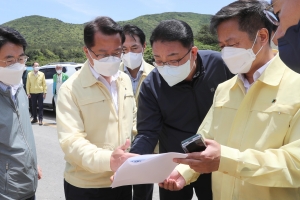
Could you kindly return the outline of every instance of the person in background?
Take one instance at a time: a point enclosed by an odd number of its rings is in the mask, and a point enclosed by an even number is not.
[[[122,62],[120,66],[120,70],[126,73],[130,77],[136,102],[138,105],[138,98],[140,90],[141,85],[144,80],[148,75],[154,68],[153,66],[144,61],[143,57],[146,47],[146,37],[143,31],[139,27],[132,25],[126,25],[123,27],[122,42],[123,49]],[[140,199],[148,200],[146,199],[152,200],[153,190],[153,184],[148,184],[144,185],[133,185],[133,200]],[[155,153],[158,153],[158,146],[156,146]],[[132,136],[132,141],[135,136]]]
[[[24,90],[26,91],[26,85],[28,73],[29,73],[27,69],[25,68],[27,68],[26,65],[23,73],[22,76],[22,81]]]
[[[33,64],[33,71],[29,72],[28,75],[26,85],[26,91],[29,99],[30,98],[31,98],[32,106],[32,114],[33,118],[31,122],[32,123],[40,122],[39,123],[39,125],[43,125],[43,100],[45,99],[47,91],[47,87],[44,73],[39,71],[39,63],[35,62]],[[38,121],[37,119],[37,104],[39,108],[39,110]]]
[[[27,70],[27,66],[25,66],[25,69],[23,73],[22,78],[23,87],[27,95],[26,88],[27,79],[29,71]],[[32,118],[32,111],[31,106],[32,102],[31,104],[31,100],[29,97],[29,106],[28,104],[29,108],[29,111],[31,115]]]
[[[232,75],[222,60],[219,52],[207,50],[198,50],[194,43],[193,33],[191,27],[185,22],[178,20],[166,20],[161,22],[153,31],[150,40],[155,61],[154,65],[155,67],[142,83],[139,96],[137,120],[137,127],[138,133],[132,145],[130,152],[140,154],[151,154],[159,140],[159,153],[176,152],[184,153],[180,142],[196,134],[199,127],[207,112],[212,104],[214,92],[218,85],[232,77]],[[212,199],[211,184],[211,174],[205,174],[195,182],[176,192],[160,188],[160,200],[183,200],[192,199],[194,190],[198,198],[207,200]],[[180,171],[176,171],[172,175],[180,177]]]
[[[69,78],[68,75],[62,72],[63,68],[64,67],[60,64],[57,64],[55,70],[56,70],[56,74],[53,75],[53,93],[54,97],[55,105],[57,105],[57,96],[60,86],[61,88],[62,83],[63,83]]]
[[[11,28],[0,26],[0,104],[1,108],[0,115],[0,200],[22,199],[29,200],[34,200],[37,187],[38,174],[37,163],[36,148],[28,110],[28,99],[23,88],[22,79],[22,75],[25,69],[25,64],[28,58],[25,54],[25,51],[27,44],[22,35],[17,31]]]
[[[274,12],[279,18],[279,25],[274,39],[278,41],[278,45],[279,55],[282,61],[289,67],[296,72],[300,74],[300,15],[300,0],[272,0],[271,2]]]
[[[236,1],[224,7],[211,18],[211,28],[217,32],[219,44],[222,49],[222,57],[230,70],[237,75],[230,80],[220,84],[216,91],[213,104],[209,112],[199,128],[198,132],[206,138],[205,142],[207,146],[205,151],[188,154],[187,159],[174,159],[179,163],[183,163],[178,168],[190,166],[183,174],[185,178],[190,180],[198,176],[193,170],[201,174],[212,172],[212,183],[214,199],[270,199],[274,200],[291,199],[300,199],[300,156],[299,152],[300,142],[300,76],[285,65],[277,53],[276,57],[270,46],[270,42],[273,24],[268,19],[264,11],[270,7],[266,1],[250,1]],[[178,179],[170,187],[173,191],[182,182]]]
[[[85,45],[83,49],[87,59],[82,68],[69,78],[60,88],[58,95],[57,110],[57,127],[59,143],[65,155],[66,165],[64,175],[64,184],[65,198],[75,200],[95,199],[118,200],[132,200],[132,186],[126,186],[114,188],[110,188],[111,183],[110,178],[117,169],[126,159],[136,155],[129,153],[124,153],[130,145],[130,138],[133,130],[136,125],[136,109],[132,86],[130,79],[127,75],[119,70],[121,61],[122,45],[121,39],[122,33],[122,27],[108,17],[97,17],[96,19],[87,23],[84,28],[84,43]]]
[[[122,62],[120,66],[120,70],[124,72],[129,76],[131,80],[136,102],[138,105],[138,98],[141,85],[143,81],[147,76],[154,68],[153,66],[144,61],[143,57],[146,47],[146,37],[143,31],[139,27],[132,25],[125,25],[123,28],[122,42],[123,48]]]

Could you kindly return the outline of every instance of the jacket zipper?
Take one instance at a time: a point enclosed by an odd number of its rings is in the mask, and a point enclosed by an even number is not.
[[[4,189],[5,195],[7,193],[7,189],[8,175],[8,170],[9,166],[7,161],[6,166],[5,171],[6,169],[5,174],[5,184]]]
[[[203,79],[204,73],[203,71],[200,75],[200,77],[198,77],[198,81],[197,79],[193,84],[192,86],[191,84],[193,96],[196,104],[197,110],[197,114],[199,119],[200,119],[200,115],[201,117],[198,104],[197,99],[195,88],[194,86],[197,84],[201,84],[201,83]],[[200,83],[197,82],[200,81]],[[200,79],[202,80],[199,80]]]
[[[14,111],[16,112],[18,120],[19,126],[20,126],[23,137],[29,151],[32,159],[31,162],[32,162],[33,170],[36,167],[38,166],[34,166],[33,159],[34,161],[34,159],[31,149],[25,136],[23,127],[20,121],[20,115],[16,108],[17,108],[16,103],[11,99],[10,99],[13,103],[14,107]],[[15,95],[16,98],[18,93],[19,93],[19,88]],[[35,176],[33,181],[34,183],[34,187],[35,185]],[[34,174],[34,171],[33,172]],[[34,190],[35,192],[35,189]]]

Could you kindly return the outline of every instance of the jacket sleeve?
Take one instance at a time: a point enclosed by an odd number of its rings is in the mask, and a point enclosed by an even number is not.
[[[149,154],[153,153],[156,145],[158,143],[159,133],[162,127],[162,120],[161,113],[159,108],[158,103],[151,89],[151,85],[149,81],[144,81],[141,86],[138,103],[137,120],[137,129],[138,133],[135,138],[132,145],[130,152],[140,154]]]
[[[47,92],[47,87],[45,79],[45,74],[43,74],[43,93],[46,94]]]
[[[259,151],[254,149],[248,149],[243,151],[223,145],[221,145],[221,154],[220,163],[218,171],[245,181],[254,185],[269,187],[287,187],[296,188],[300,187],[300,155],[299,151],[300,143],[300,110],[293,116],[282,147],[275,149],[267,149],[263,151]],[[200,133],[207,139],[212,139],[215,137],[209,133],[212,131],[210,131],[213,119],[214,109],[214,103],[198,131]],[[181,165],[176,168],[185,179],[187,183],[194,181],[197,174],[187,167]]]
[[[65,82],[69,77],[67,74],[63,73],[64,79]]]
[[[136,122],[137,120],[137,109],[136,104],[134,99],[133,117],[133,123],[132,136],[132,140],[137,134]]]
[[[30,73],[27,74],[26,87],[26,91],[27,95],[30,94],[30,88],[31,86],[30,79],[29,75],[30,77]]]
[[[70,89],[63,84],[60,89],[60,92],[58,93],[57,114],[57,125],[58,137],[60,145],[65,155],[66,160],[77,165],[81,168],[92,173],[102,173],[107,171],[111,171],[110,164],[110,159],[112,151],[107,150],[100,148],[93,144],[88,140],[86,138],[87,135],[85,131],[84,124],[76,99]]]
[[[299,111],[294,115],[287,132],[283,146],[276,149],[267,149],[264,151],[259,151],[252,149],[248,149],[242,152],[236,149],[221,145],[221,157],[219,169],[218,171],[222,172],[256,185],[268,187],[285,187],[296,188],[300,187],[300,155],[299,151],[300,143],[300,109]]]

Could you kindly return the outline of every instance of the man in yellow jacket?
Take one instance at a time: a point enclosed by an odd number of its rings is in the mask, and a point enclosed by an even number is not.
[[[120,66],[120,70],[124,72],[129,76],[131,80],[136,102],[138,105],[138,98],[141,85],[143,81],[147,76],[155,67],[144,61],[143,57],[146,47],[146,38],[144,33],[141,29],[136,26],[132,25],[125,25],[123,28],[122,42],[123,48],[122,62]]]
[[[33,71],[29,72],[27,78],[26,87],[26,91],[29,99],[30,98],[31,98],[32,106],[32,114],[33,118],[31,122],[31,123],[35,123],[38,122],[37,117],[37,104],[39,108],[39,115],[38,117],[39,121],[39,125],[42,125],[43,117],[43,100],[45,99],[47,91],[47,87],[44,73],[39,71],[39,63],[35,62],[34,61],[33,67]]]
[[[60,88],[58,95],[57,111],[57,128],[59,141],[62,149],[65,154],[66,166],[64,174],[64,186],[66,199],[80,200],[87,199],[94,199],[131,200],[132,197],[131,186],[125,186],[112,189],[110,187],[111,183],[110,178],[119,166],[129,157],[135,154],[125,153],[125,151],[130,145],[129,139],[136,122],[136,106],[130,78],[124,73],[118,70],[121,62],[122,45],[121,41],[122,29],[115,21],[108,17],[99,17],[94,20],[86,24],[84,30],[84,40],[85,46],[83,49],[87,58],[82,68],[68,79]],[[124,146],[118,147],[126,142]]]
[[[122,62],[120,66],[120,70],[126,73],[130,77],[136,102],[138,105],[138,99],[141,86],[144,80],[148,75],[155,67],[146,62],[143,58],[144,53],[146,48],[146,37],[143,31],[139,27],[132,25],[128,25],[123,26],[123,30],[122,41],[123,49]],[[145,184],[143,185],[134,185],[133,188],[134,193],[133,194],[133,200],[139,199],[150,200],[152,199],[153,191],[153,184]],[[158,154],[158,144],[153,152]]]
[[[202,173],[212,173],[212,182],[213,196],[215,200],[228,199],[262,199],[267,200],[300,199],[300,155],[299,151],[300,143],[300,75],[288,68],[281,60],[278,53],[275,57],[270,46],[270,37],[273,25],[266,15],[268,4],[260,1],[236,1],[221,9],[211,20],[211,27],[217,31],[220,46],[222,50],[222,57],[230,70],[237,75],[230,80],[220,84],[216,91],[212,107],[197,132],[204,136],[207,147],[205,151],[190,153],[186,159],[175,159],[177,163],[188,164],[190,168],[180,164],[176,169],[181,175],[177,177],[171,177],[171,181],[166,181],[160,186],[173,190],[177,190],[188,184]]]

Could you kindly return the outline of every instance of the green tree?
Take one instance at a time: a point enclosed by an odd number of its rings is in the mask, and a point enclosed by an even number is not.
[[[211,33],[210,30],[209,25],[207,24],[201,26],[199,31],[198,32],[195,37],[195,39],[201,42],[202,44],[207,45],[215,46],[218,45],[218,40],[217,35]]]
[[[144,60],[148,63],[152,65],[153,65],[154,60],[152,52],[152,48],[150,46],[146,46],[146,48],[144,52]]]

